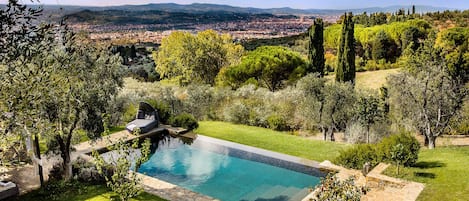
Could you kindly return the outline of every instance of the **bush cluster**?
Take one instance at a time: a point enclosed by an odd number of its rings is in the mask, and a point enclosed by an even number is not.
[[[164,103],[164,102],[152,99],[149,99],[145,101],[155,108],[156,109],[158,114],[159,121],[164,124],[168,124],[171,117],[171,110],[168,104]]]
[[[278,115],[272,115],[267,118],[267,119],[269,126],[270,129],[281,131],[288,130],[288,126],[286,121],[282,116]]]
[[[420,147],[419,143],[415,137],[408,133],[403,133],[396,135],[392,135],[388,137],[383,139],[378,145],[376,151],[379,161],[383,161],[392,162],[392,156],[391,154],[394,147],[399,144],[403,144],[403,150],[405,150],[406,159],[403,164],[406,166],[412,166],[417,162],[418,158],[418,154]]]
[[[75,179],[79,181],[87,182],[100,183],[104,183],[105,179],[103,175],[99,174],[95,164],[91,162],[85,160],[79,157],[79,158],[72,163],[72,173]],[[109,168],[104,172],[109,175],[113,171]]]
[[[170,122],[172,126],[181,127],[191,130],[192,130],[199,127],[197,120],[195,119],[193,115],[187,113],[183,113],[178,115],[177,115],[170,119]]]
[[[418,153],[420,146],[417,140],[413,136],[408,133],[399,133],[401,134],[392,135],[388,137],[383,139],[380,143],[376,144],[360,144],[348,149],[341,151],[339,155],[334,162],[348,168],[358,169],[362,169],[364,164],[369,161],[372,167],[381,162],[393,162],[393,158],[392,154],[396,146],[403,146],[404,154],[405,155],[404,160],[402,163],[405,166],[411,166],[415,164],[418,158]]]
[[[373,166],[377,165],[379,163],[377,154],[376,153],[376,146],[372,144],[359,144],[355,146],[346,150],[344,150],[340,151],[340,155],[334,160],[336,160],[335,162],[345,167],[350,168],[357,169],[361,169],[366,162],[370,162],[370,165]]]
[[[339,180],[335,174],[328,174],[325,178],[321,179],[321,183],[317,187],[313,197],[309,200],[316,201],[322,201],[339,200],[356,201],[360,201],[362,195],[366,193],[370,189],[355,184],[355,177],[350,177],[343,181]]]

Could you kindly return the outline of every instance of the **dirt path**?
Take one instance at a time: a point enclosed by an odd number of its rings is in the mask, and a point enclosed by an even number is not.
[[[436,146],[469,146],[469,136],[458,136],[445,135],[438,137],[436,140]],[[422,144],[420,145],[424,145],[424,136],[422,135],[416,135],[417,140]]]

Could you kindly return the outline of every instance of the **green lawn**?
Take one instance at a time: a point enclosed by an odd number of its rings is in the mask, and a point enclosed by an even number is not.
[[[234,142],[287,154],[321,162],[324,160],[332,160],[337,156],[339,151],[346,147],[346,145],[337,143],[319,141],[307,139],[289,134],[290,133],[274,131],[270,129],[235,124],[223,122],[209,121],[203,121],[199,122],[199,128],[193,132],[212,137]]]
[[[434,150],[422,149],[419,155],[419,159],[415,167],[407,168],[404,169],[401,175],[397,176],[395,174],[395,167],[389,167],[384,173],[391,176],[400,177],[409,180],[425,183],[426,187],[425,188],[418,198],[418,200],[461,200],[461,201],[469,199],[469,147],[438,147]]]
[[[108,201],[116,195],[110,191],[105,185],[99,185],[75,182],[51,186],[31,192],[25,195],[19,197],[15,200],[22,201],[47,201],[51,200],[60,201]],[[134,201],[166,201],[165,200],[156,196],[144,192],[140,194],[140,195],[133,199],[130,200]]]

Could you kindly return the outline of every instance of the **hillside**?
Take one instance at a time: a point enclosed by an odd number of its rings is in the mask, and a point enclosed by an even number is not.
[[[267,8],[267,9],[247,7],[238,7],[226,5],[202,3],[196,3],[185,5],[173,3],[150,3],[152,4],[136,5],[127,5],[103,7],[84,7],[82,8],[95,11],[112,10],[139,11],[147,11],[154,10],[170,12],[198,13],[202,13],[215,11],[219,12],[221,11],[225,12],[240,13],[261,14],[265,13],[272,14],[281,14],[304,15],[340,15],[346,12],[361,13],[365,12],[369,13],[378,12],[393,12],[402,8],[410,10],[411,6],[399,5],[383,7],[367,7],[356,9],[315,9],[311,8],[305,9],[296,9],[288,7],[276,8]],[[451,8],[439,7],[435,7],[423,5],[416,5],[416,10],[418,13],[429,12],[433,12],[447,10],[455,10]],[[315,7],[312,3],[310,7]],[[75,8],[75,6],[70,6],[71,8]],[[68,6],[64,6],[66,9]],[[48,6],[45,7],[47,10]]]
[[[400,8],[410,9],[410,6],[399,5],[384,7],[372,7],[356,9],[296,9],[287,7],[279,8],[270,8],[266,9],[246,7],[238,7],[225,5],[197,3],[186,5],[171,3],[151,3],[153,4],[135,5],[109,6],[105,7],[82,6],[60,5],[41,5],[44,9],[45,17],[54,20],[59,20],[62,16],[71,15],[81,15],[83,11],[107,11],[111,10],[116,11],[129,11],[134,12],[159,11],[173,13],[188,13],[195,14],[208,13],[206,12],[250,14],[297,15],[321,15],[334,16],[341,15],[345,12],[361,13],[365,12],[369,13],[380,12],[394,12]],[[419,13],[441,11],[446,10],[455,10],[451,8],[436,7],[421,5],[417,5],[415,10]],[[31,5],[31,7],[38,7],[38,5]],[[0,3],[0,7],[5,6]],[[118,16],[122,18],[126,16]]]
[[[111,10],[97,11],[85,10],[79,12],[67,15],[66,16],[70,22],[78,22],[83,23],[83,22],[96,25],[104,25],[108,24],[117,25],[140,24],[168,24],[168,25],[185,23],[192,24],[202,24],[222,22],[233,21],[245,21],[253,19],[262,19],[271,17],[275,17],[270,14],[257,14],[237,13],[233,13],[217,11],[213,11],[201,13],[193,13],[171,12],[154,10],[142,11]]]

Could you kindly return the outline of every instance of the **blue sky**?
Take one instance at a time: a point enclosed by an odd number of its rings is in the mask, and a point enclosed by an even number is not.
[[[381,7],[395,5],[428,5],[442,7],[461,9],[469,9],[469,0],[205,0],[201,1],[187,0],[40,0],[40,2],[44,4],[63,5],[80,5],[103,6],[113,5],[136,4],[161,3],[169,3],[169,2],[181,4],[200,3],[210,3],[246,7],[269,8],[287,7],[305,9],[309,8],[332,9],[359,8],[372,7]],[[30,3],[30,0],[19,0],[25,3]],[[4,4],[8,0],[0,0],[0,3]]]

